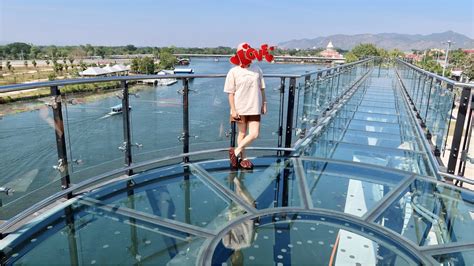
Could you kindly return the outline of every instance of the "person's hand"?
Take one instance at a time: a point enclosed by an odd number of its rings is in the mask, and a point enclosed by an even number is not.
[[[267,104],[265,101],[262,106],[261,111],[262,114],[266,114],[267,112]]]
[[[236,120],[240,120],[240,115],[235,111],[237,110],[231,110],[231,116]]]

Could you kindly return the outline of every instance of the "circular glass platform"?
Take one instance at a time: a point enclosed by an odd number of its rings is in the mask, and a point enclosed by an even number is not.
[[[250,171],[229,169],[228,160],[207,161],[173,165],[145,171],[97,188],[53,207],[27,223],[19,230],[7,236],[0,242],[2,254],[1,262],[6,265],[69,264],[123,265],[140,264],[167,265],[236,265],[240,264],[295,265],[307,264],[360,265],[387,264],[402,265],[462,262],[469,265],[474,238],[469,232],[474,224],[474,193],[411,173],[367,164],[306,157],[260,157],[254,159],[255,168]]]

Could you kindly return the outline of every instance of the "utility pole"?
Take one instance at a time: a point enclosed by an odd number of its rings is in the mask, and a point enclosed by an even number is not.
[[[455,43],[449,40],[448,41],[443,43],[443,44],[447,44],[448,45],[446,51],[445,58],[445,62],[443,68],[442,76],[444,77],[445,75],[445,71],[447,67],[448,61],[448,57],[450,48],[452,44],[453,44]]]

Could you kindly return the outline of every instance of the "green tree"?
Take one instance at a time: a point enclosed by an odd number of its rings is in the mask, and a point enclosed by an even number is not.
[[[380,56],[379,51],[375,45],[373,44],[360,44],[356,46],[350,51],[354,54],[354,55],[360,59],[367,57],[374,56]]]
[[[32,64],[34,67],[35,69],[37,67],[37,63],[35,59],[34,61],[33,59]]]
[[[389,53],[390,58],[394,58],[403,57],[405,54],[401,51],[395,48],[396,49],[391,50]]]
[[[74,60],[75,60],[73,56],[69,56],[68,59],[71,65],[72,66],[73,66]]]
[[[50,64],[50,62],[47,58],[45,62],[47,65],[48,67]]]
[[[25,61],[23,62],[26,69],[27,67],[28,69],[28,61],[27,60],[23,60]]]
[[[96,55],[100,56],[103,60],[105,58],[106,52],[105,48],[102,46],[100,46],[96,48],[95,51]]]
[[[173,69],[175,64],[177,63],[177,60],[175,56],[167,50],[166,49],[162,49],[160,52],[159,57],[160,61],[159,66],[161,69]]]
[[[357,56],[353,53],[351,52],[349,52],[345,54],[346,63],[349,63],[354,62],[359,60]]]
[[[149,57],[144,57],[140,59],[139,70],[140,73],[147,74],[154,74],[155,70],[155,66],[153,58]]]
[[[139,71],[140,63],[140,59],[138,58],[133,58],[131,62],[131,72],[138,73]]]
[[[12,71],[12,66],[10,61],[6,61],[6,66],[9,71]]]

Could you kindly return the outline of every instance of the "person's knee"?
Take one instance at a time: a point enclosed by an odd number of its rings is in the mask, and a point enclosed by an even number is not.
[[[259,135],[259,132],[257,131],[253,132],[251,132],[249,133],[249,137],[253,140],[257,139]]]

